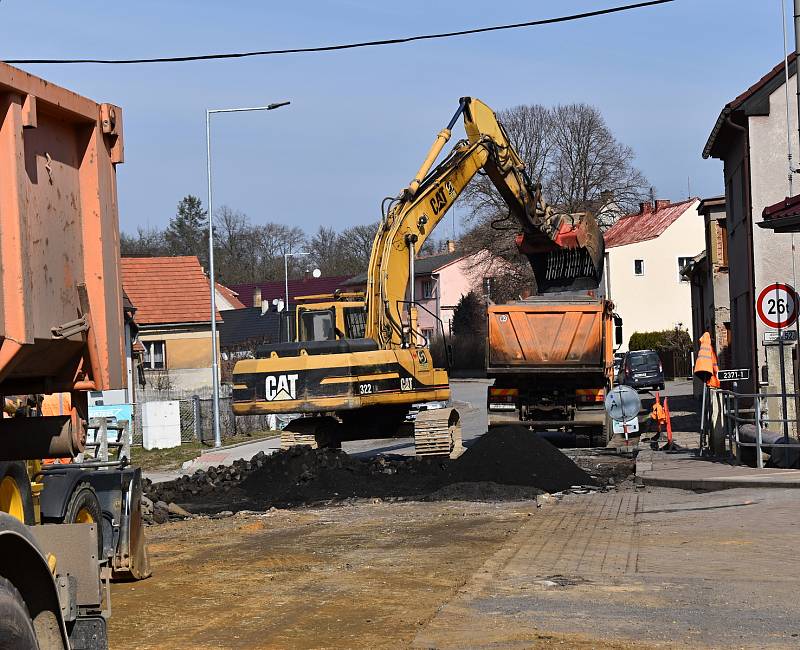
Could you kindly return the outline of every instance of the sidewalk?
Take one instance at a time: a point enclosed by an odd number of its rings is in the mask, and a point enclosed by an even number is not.
[[[231,466],[236,460],[249,460],[261,450],[268,455],[273,453],[280,448],[280,436],[276,435],[267,438],[263,438],[253,441],[210,450],[203,453],[195,459],[185,462],[182,467],[173,470],[144,472],[144,476],[155,483],[173,480],[187,474],[191,474],[201,469],[206,471],[209,467],[221,465]]]
[[[636,483],[643,485],[667,487],[689,490],[710,491],[737,488],[800,488],[800,470],[784,469],[758,469],[743,465],[736,465],[734,460],[718,459],[698,456],[699,444],[699,434],[695,432],[677,432],[673,438],[682,451],[676,452],[655,451],[651,449],[648,441],[639,442],[636,463]],[[666,442],[663,433],[659,443],[662,447]]]

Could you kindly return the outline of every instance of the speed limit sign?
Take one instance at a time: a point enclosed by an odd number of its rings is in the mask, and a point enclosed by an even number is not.
[[[782,283],[772,283],[764,288],[759,295],[756,304],[758,316],[763,323],[770,328],[781,329],[791,326],[796,321],[798,313],[798,295],[792,286]]]

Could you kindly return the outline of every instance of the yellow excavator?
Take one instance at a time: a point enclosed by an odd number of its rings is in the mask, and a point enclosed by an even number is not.
[[[480,172],[486,173],[502,196],[520,227],[515,241],[521,253],[529,257],[539,293],[596,288],[602,271],[604,251],[602,235],[592,214],[561,215],[544,201],[540,188],[529,179],[523,163],[493,111],[478,99],[464,97],[447,127],[440,132],[413,180],[395,198],[385,199],[380,225],[372,246],[365,296],[341,295],[317,296],[296,306],[296,341],[266,345],[256,351],[256,358],[237,361],[233,373],[233,410],[236,415],[271,414],[301,414],[284,429],[282,445],[339,446],[342,441],[409,435],[407,416],[413,404],[450,400],[448,370],[434,367],[428,341],[417,329],[418,308],[413,284],[415,256],[472,178]],[[414,420],[414,437],[417,455],[457,455],[461,449],[459,415],[454,408],[421,410]],[[440,163],[434,166],[461,115],[468,139],[459,141]]]

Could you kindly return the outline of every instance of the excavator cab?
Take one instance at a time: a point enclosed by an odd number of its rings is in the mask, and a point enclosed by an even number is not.
[[[296,340],[300,342],[315,341],[331,341],[349,339],[362,339],[365,335],[366,313],[363,293],[337,293],[297,297],[295,324]]]

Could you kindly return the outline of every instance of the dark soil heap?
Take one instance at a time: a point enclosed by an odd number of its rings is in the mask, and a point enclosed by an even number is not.
[[[273,506],[282,507],[358,498],[464,499],[471,500],[528,499],[542,492],[558,492],[576,485],[596,485],[596,481],[551,444],[526,428],[510,426],[492,430],[483,436],[456,460],[407,457],[356,459],[339,450],[296,447],[267,456],[261,452],[249,461],[238,461],[231,467],[212,468],[169,482],[146,486],[147,496],[154,501],[173,502],[184,505],[192,512],[211,512],[226,509],[264,509]]]

